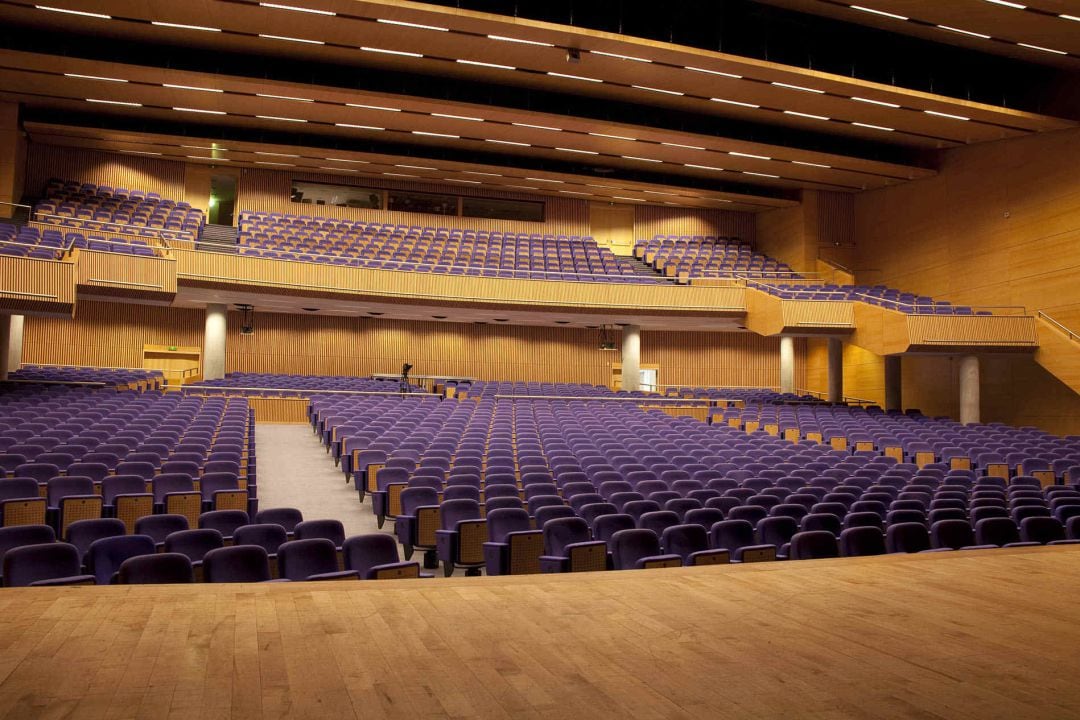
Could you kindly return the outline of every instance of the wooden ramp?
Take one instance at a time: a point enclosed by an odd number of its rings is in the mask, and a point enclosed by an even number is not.
[[[733,718],[1067,718],[1080,716],[1080,691],[1075,668],[1080,636],[1080,548],[1073,546],[554,576],[285,584],[0,589],[0,717],[145,718]]]

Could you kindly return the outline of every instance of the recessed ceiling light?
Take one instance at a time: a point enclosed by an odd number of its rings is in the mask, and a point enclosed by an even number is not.
[[[255,117],[259,119],[263,119],[276,121],[289,122],[304,123],[309,122],[304,119],[292,118],[276,116],[270,116],[256,115]]]
[[[200,156],[187,155],[186,157],[192,159],[213,161],[214,162],[229,162],[230,160],[223,158],[219,158]]]
[[[760,106],[756,104],[732,100],[713,97],[709,99],[714,102],[750,108],[758,109]]]
[[[395,25],[413,28],[444,32],[449,32],[448,28],[396,20],[378,18],[376,21],[380,23]]]
[[[357,124],[343,123],[335,123],[335,126],[344,128],[357,129],[371,130],[376,131],[382,131],[386,128],[375,126],[370,126]]]
[[[475,171],[464,170],[462,174],[466,174],[482,176],[499,177],[503,177],[500,174],[487,172]]]
[[[618,135],[591,132],[587,134],[591,135],[590,136],[621,140],[630,141],[636,141],[636,139],[631,137]]]
[[[779,179],[780,177],[779,175],[764,173],[748,171],[742,171],[742,174],[763,177],[768,178]]]
[[[397,108],[354,103],[346,103],[346,107],[351,107],[381,111],[400,112],[401,110]]]
[[[359,170],[351,168],[328,167],[324,166],[319,166],[319,169],[340,172],[359,172]]]
[[[530,177],[526,177],[525,180],[537,182],[555,183],[560,184],[564,184],[564,181],[560,180]]]
[[[431,113],[431,116],[449,119],[478,122],[483,122],[485,119],[478,117],[464,116],[442,113]]]
[[[864,103],[877,105],[892,108],[900,108],[901,105],[894,103],[879,100],[857,97],[852,96],[851,100]]]
[[[170,28],[209,32],[222,32],[221,29],[212,27],[186,24],[174,23],[155,21],[151,21],[151,25]]]
[[[450,178],[443,178],[444,182],[462,183],[469,184],[483,184],[479,181],[462,179]]]
[[[825,94],[826,91],[798,85],[780,82],[772,82],[771,84],[775,86],[798,91],[819,94]]]
[[[702,151],[706,148],[700,146],[696,146],[688,145],[677,143],[661,142],[660,144],[664,146],[675,147],[685,149],[697,150]]]
[[[173,89],[204,92],[223,93],[224,91],[220,89],[209,88],[172,84],[163,84],[163,87]]]
[[[690,71],[714,75],[736,79],[742,79],[743,76],[735,74],[691,66],[686,66],[685,69]]]
[[[125,150],[119,150],[118,152],[125,154],[148,155],[156,156],[160,156],[164,153],[159,152],[149,151]]]
[[[517,188],[515,189],[535,190],[539,190],[539,188],[532,186],[525,186],[508,184],[506,187]]]
[[[278,157],[295,158],[299,158],[302,156],[298,154],[279,153],[273,152],[259,151],[255,151],[254,154],[256,155]]]
[[[415,178],[420,177],[413,174],[409,174],[389,172],[383,172],[382,174],[387,176],[404,177]]]
[[[422,58],[424,54],[405,51],[394,50],[367,46],[363,46],[359,49],[363,51],[375,53],[418,58]]]
[[[265,161],[254,161],[254,164],[271,166],[275,166],[294,167],[294,165],[290,163],[277,162]]]
[[[546,74],[550,76],[568,79],[598,83],[602,83],[604,80],[576,75],[548,71]]]
[[[570,324],[571,321],[565,320],[557,320],[553,322],[556,324],[564,325],[566,324]]]
[[[439,168],[424,166],[419,166],[404,164],[395,164],[394,166],[399,168],[410,169],[424,170],[437,171]]]
[[[591,196],[592,194],[587,192],[579,191],[564,190],[560,190],[557,192],[564,194],[578,195],[587,196]]]
[[[650,190],[644,190],[643,192],[646,194],[651,194],[664,196],[679,197],[679,194],[667,192]]]
[[[259,5],[268,8],[292,11],[329,16],[336,16],[335,12],[323,10],[274,3],[260,2]]]
[[[86,98],[86,102],[113,105],[132,107],[142,107],[142,103],[99,99]]]
[[[641,202],[645,202],[645,200],[640,198],[629,197],[623,196],[613,196],[613,199],[617,199],[630,201]]]
[[[192,113],[196,113],[218,115],[224,115],[228,114],[224,111],[202,109],[181,107],[173,107],[172,109],[175,111]]]
[[[555,47],[553,44],[545,42],[521,39],[498,35],[488,34],[487,38],[499,41],[518,43],[544,47]]]
[[[370,164],[369,161],[363,160],[349,159],[332,157],[323,158],[327,161],[352,163],[365,164]]]
[[[621,157],[625,159],[632,160],[654,163],[661,163],[664,161],[657,159],[647,158],[634,156],[630,156],[622,155]]]
[[[985,39],[991,39],[991,36],[980,33],[965,30],[943,25],[937,25],[938,28],[944,30],[952,32]]]
[[[1058,16],[1061,18],[1074,21],[1080,22],[1080,16],[1069,15],[1067,14],[1062,14]]]
[[[623,189],[618,186],[614,186],[602,184],[595,184],[587,183],[586,185],[590,187],[602,188],[611,189]]]
[[[984,0],[990,3],[1004,6],[1021,10],[1026,9],[1025,5],[1007,0]]]
[[[631,61],[647,63],[651,63],[651,60],[639,57],[595,50],[589,50],[590,54],[598,55]]]
[[[111,82],[122,83],[126,83],[130,81],[123,79],[99,76],[70,73],[64,73],[65,77],[80,79]]]
[[[501,64],[462,59],[458,59],[454,61],[461,64],[505,70],[516,70],[517,67]]]
[[[1044,52],[1061,55],[1068,55],[1068,53],[1064,51],[1059,50],[1035,45],[1024,43],[1017,43],[1017,45],[1027,48]]]
[[[773,159],[771,157],[739,152],[735,151],[728,151],[728,154],[732,156],[764,160],[768,161]]]
[[[696,164],[686,164],[683,166],[690,168],[707,170],[716,171],[724,171],[724,168],[717,167],[713,166],[702,165]]]
[[[271,94],[256,93],[257,97],[272,99],[309,103],[313,103],[315,100],[307,98],[290,96],[283,96]]]
[[[791,160],[792,164],[814,167],[820,168],[831,169],[832,166],[825,164],[803,161]]]
[[[305,310],[303,311],[310,312],[318,312],[319,308],[310,308],[306,307],[301,309]]]
[[[416,135],[425,136],[446,138],[453,139],[460,139],[460,136],[452,134],[440,133],[425,131],[419,131],[415,130],[410,132]]]
[[[285,36],[279,36],[267,34],[260,34],[257,36],[266,39],[309,44],[325,45],[325,41],[306,39],[296,38]]]
[[[513,126],[544,130],[561,132],[563,130],[560,128],[549,126],[531,124],[523,123],[511,123]]]
[[[584,154],[593,155],[598,155],[599,153],[595,151],[576,149],[572,148],[568,148],[556,147],[555,150],[564,152]]]
[[[532,147],[529,143],[520,142],[505,140],[501,140],[487,138],[483,141],[497,144],[526,147]]]
[[[852,122],[852,125],[855,126],[882,131],[889,132],[895,131],[895,129],[890,127],[858,122]]]
[[[830,119],[829,117],[794,111],[789,110],[785,110],[784,113],[785,114],[812,119],[826,121]]]
[[[852,9],[864,12],[883,16],[905,21],[909,19],[908,17],[893,13],[857,5],[850,5]]]
[[[648,86],[632,85],[631,87],[642,90],[659,93],[672,95],[681,96],[685,95],[685,93],[677,91],[663,89],[650,87]]]
[[[81,11],[49,6],[35,5],[35,8],[41,10],[62,13],[108,20],[113,18],[109,15],[105,14]]]
[[[928,110],[923,110],[927,114],[962,121],[969,121],[970,118],[954,114],[946,113],[938,111]]]

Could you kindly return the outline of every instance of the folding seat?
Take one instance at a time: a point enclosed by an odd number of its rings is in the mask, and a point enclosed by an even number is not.
[[[279,546],[277,554],[278,570],[281,578],[293,581],[335,580],[358,579],[360,575],[354,570],[338,570],[338,554],[333,542],[324,538],[310,538],[312,539],[287,541]],[[254,547],[252,546],[233,546],[237,547]]]
[[[791,538],[789,556],[791,560],[806,560],[811,559],[834,558],[839,556],[839,548],[837,538],[827,531],[808,531],[797,533]]]
[[[80,520],[73,522],[68,526],[63,537],[64,541],[74,545],[79,552],[80,562],[84,561],[86,553],[93,542],[102,538],[121,536],[126,534],[126,529],[123,523],[117,519],[100,518],[94,519]]]
[[[772,545],[777,548],[776,556],[778,560],[787,557],[787,546],[792,536],[799,532],[799,521],[792,516],[774,516],[765,518],[758,522],[756,529],[757,543],[763,545]]]
[[[9,549],[3,556],[2,569],[4,587],[18,587],[50,585],[94,584],[94,576],[81,573],[82,565],[78,550],[72,545],[61,542],[25,545]]]
[[[295,508],[282,507],[280,508],[270,508],[258,511],[255,516],[254,523],[272,523],[280,525],[285,529],[287,534],[291,537],[296,526],[303,521],[303,515],[301,511]]]
[[[540,572],[539,558],[543,551],[543,537],[541,531],[532,529],[528,513],[522,509],[504,509],[489,512],[487,517],[489,541],[483,543],[483,552],[487,575],[531,574]]]
[[[541,572],[573,572],[607,570],[607,546],[605,542],[592,540],[588,524],[579,517],[565,517],[551,520],[545,524],[542,531],[544,552],[540,559]]]
[[[201,513],[197,519],[197,526],[201,529],[213,529],[219,531],[222,535],[226,544],[231,544],[234,533],[237,528],[250,524],[250,519],[246,511],[236,510],[218,510]]]
[[[792,518],[797,522],[810,513],[805,505],[792,503],[782,503],[772,507],[769,511],[769,516],[774,517],[784,516]]]
[[[23,525],[12,527],[0,528],[0,566],[2,566],[3,557],[6,552],[17,547],[55,542],[56,538],[55,533],[51,527],[43,524],[36,525]]]
[[[1065,527],[1054,517],[1029,517],[1022,520],[1020,524],[1020,540],[1025,543],[1052,544],[1060,544],[1073,541],[1066,540]]]
[[[212,550],[224,547],[224,538],[217,529],[199,529],[183,530],[171,533],[165,538],[164,547],[164,552],[182,554],[190,560],[196,579],[201,579],[202,571],[202,562],[205,555]]]
[[[728,551],[732,562],[752,562],[776,560],[776,547],[772,545],[763,545],[755,544],[754,527],[748,520],[729,519],[714,524],[710,530],[710,546],[714,549]]]
[[[361,579],[370,580],[416,578],[421,577],[419,564],[414,562],[400,562],[396,544],[391,536],[379,533],[349,537],[342,547],[345,569]]]
[[[37,482],[29,478],[12,478],[0,480],[0,525],[4,526],[45,525],[47,516],[47,499],[39,496],[39,487]]]
[[[908,509],[902,509],[898,510],[891,510],[886,514],[885,521],[886,526],[896,523],[921,523],[928,526],[928,521],[926,513],[920,510]]]
[[[51,479],[60,475],[60,468],[54,464],[50,463],[41,463],[35,461],[21,464],[14,468],[14,477],[30,477],[40,484],[45,484]]]
[[[724,516],[723,511],[716,508],[705,507],[703,508],[689,510],[683,518],[684,524],[696,524],[702,526],[707,531],[711,530],[712,525],[723,520]]]
[[[632,569],[647,569],[665,567],[677,567],[683,564],[682,556],[672,554],[661,554],[659,540],[655,533],[650,530],[636,528],[622,530],[615,532],[608,543],[611,549],[613,567],[617,570]]]
[[[49,480],[47,488],[47,497],[50,513],[53,517],[53,523],[61,536],[65,535],[68,527],[75,521],[100,518],[102,511],[102,497],[94,494],[93,482],[88,477],[56,477]]]
[[[210,551],[203,557],[203,568],[205,581],[213,583],[222,582],[232,583],[239,582],[264,582],[271,579],[267,553],[263,548],[255,545],[237,545],[224,547]]]
[[[765,508],[758,506],[745,505],[735,507],[726,513],[725,520],[745,520],[751,523],[752,525],[756,525],[758,521],[768,516],[768,512]]]
[[[843,518],[843,525],[844,529],[855,527],[873,527],[883,532],[884,528],[883,516],[875,512],[859,512],[851,511]]]
[[[956,550],[975,545],[975,537],[971,525],[965,520],[940,520],[932,524],[930,528],[931,548],[936,549],[949,549]]]
[[[1021,544],[1018,527],[1011,518],[992,517],[974,521],[975,535],[975,544],[980,545],[1013,546]],[[1028,544],[1039,544],[1037,543],[1024,543]]]
[[[686,513],[695,509],[702,509],[702,504],[696,500],[688,498],[674,498],[668,500],[663,506],[665,510],[673,511],[677,514],[681,522],[685,517]]]
[[[119,569],[123,562],[133,557],[148,555],[154,555],[156,551],[153,539],[144,535],[123,535],[101,538],[91,543],[85,555],[86,571],[95,577],[96,584],[105,585],[116,582]]]
[[[1009,511],[1002,505],[989,505],[970,508],[969,514],[970,519],[973,526],[983,519],[994,518],[1010,518]]]
[[[746,505],[760,507],[769,510],[773,507],[782,503],[782,499],[773,494],[767,494],[763,493],[752,496],[746,500]]]
[[[436,531],[436,541],[437,557],[443,563],[444,573],[448,578],[458,566],[465,568],[467,575],[479,575],[479,570],[484,564],[483,545],[488,539],[486,519],[481,516],[479,503],[472,500],[461,499],[445,501],[440,505],[440,529]],[[558,497],[558,505],[562,505],[562,499]]]
[[[809,531],[824,530],[839,536],[842,529],[842,521],[838,515],[830,513],[823,513],[813,512],[803,517],[799,522],[799,531]]]

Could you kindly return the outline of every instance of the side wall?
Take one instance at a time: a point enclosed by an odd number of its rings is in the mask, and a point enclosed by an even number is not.
[[[620,362],[619,353],[599,351],[597,330],[381,320],[363,318],[256,313],[254,336],[239,335],[240,315],[230,312],[226,371],[361,375],[394,371],[406,360],[414,365],[414,374],[463,374],[484,379],[610,383],[612,362]],[[203,345],[204,311],[81,301],[74,319],[27,317],[23,362],[140,367],[143,345]],[[776,386],[779,378],[779,341],[746,333],[646,332],[642,333],[642,363],[661,365],[661,382],[668,384],[727,386]],[[805,348],[798,344],[796,382],[805,383]]]

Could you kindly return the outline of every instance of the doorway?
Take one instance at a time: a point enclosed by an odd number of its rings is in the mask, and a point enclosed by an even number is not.
[[[211,176],[211,189],[209,203],[208,220],[210,224],[230,226],[234,225],[237,190],[237,178],[233,175],[223,174]]]
[[[639,368],[639,390],[647,392],[660,392],[659,377],[659,365],[650,364],[648,365],[643,364]],[[611,364],[612,376],[610,387],[617,392],[622,386],[622,368],[621,363],[616,362]]]

